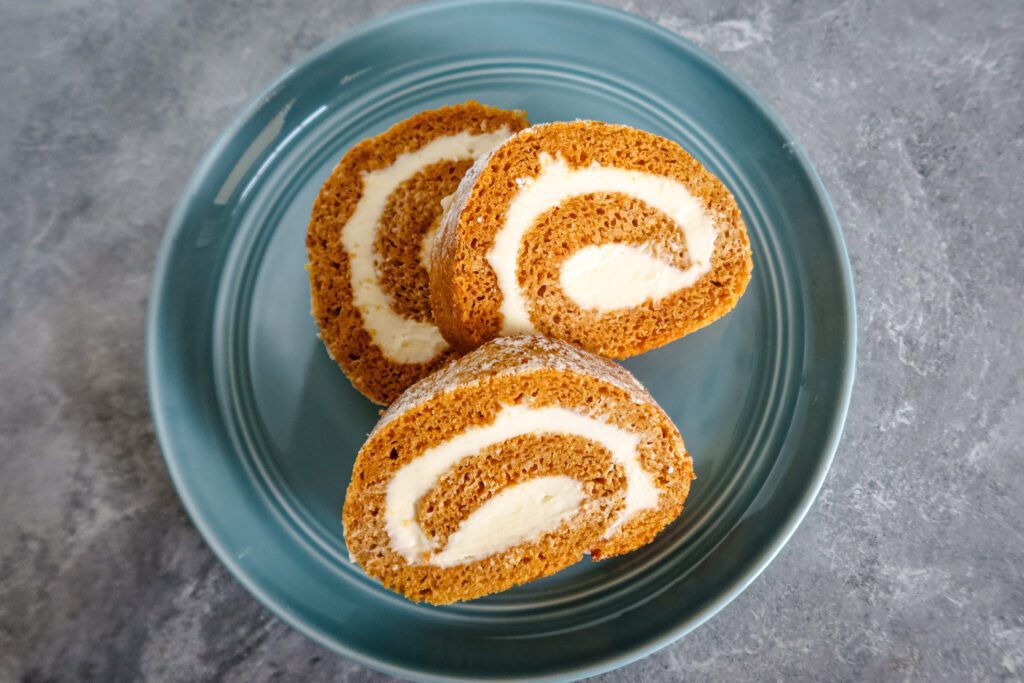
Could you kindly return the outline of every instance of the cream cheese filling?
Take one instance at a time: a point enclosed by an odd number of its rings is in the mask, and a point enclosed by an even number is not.
[[[485,504],[468,517],[444,549],[438,549],[419,524],[416,515],[417,502],[435,486],[441,477],[461,461],[488,447],[525,434],[560,434],[580,436],[598,442],[612,454],[613,461],[623,467],[627,482],[624,508],[606,530],[605,537],[609,537],[640,510],[657,507],[660,491],[639,460],[639,435],[596,418],[557,406],[533,407],[507,404],[489,425],[471,427],[445,442],[427,450],[398,470],[387,485],[385,500],[385,523],[392,549],[412,564],[445,562],[460,563],[452,558],[469,557],[477,559],[474,543],[481,525],[506,526],[516,530],[501,542],[487,546],[491,555],[537,537],[560,524],[579,509],[581,499],[568,507],[569,494],[557,495],[557,501],[526,518],[518,518],[515,513],[528,507],[537,489],[521,485],[507,488],[493,500],[508,492],[507,497],[490,508]],[[485,514],[484,521],[474,520],[477,514]],[[507,513],[511,517],[498,519],[499,513]],[[455,537],[468,528],[463,536]]]
[[[481,134],[463,131],[453,135],[436,138],[417,150],[399,155],[390,166],[362,174],[363,187],[361,196],[351,216],[342,230],[341,241],[349,259],[353,303],[362,316],[364,324],[374,343],[388,359],[400,363],[411,364],[429,362],[448,346],[434,324],[404,317],[393,310],[390,297],[381,285],[374,249],[380,220],[389,198],[398,187],[428,166],[444,161],[455,161],[482,156],[510,136],[510,130],[503,128],[497,131]]]
[[[649,246],[618,243],[606,243],[584,247],[576,252],[563,263],[560,273],[560,284],[563,290],[580,308],[601,313],[638,306],[649,300],[656,302],[683,288],[692,286],[702,275],[690,268],[680,269],[654,256]]]
[[[424,270],[429,274],[432,260],[432,251],[439,225],[435,223],[425,232],[420,245],[419,256],[419,261]]]
[[[453,566],[485,558],[528,541],[535,540],[545,533],[555,530],[579,510],[585,496],[581,483],[569,476],[542,476],[506,488],[487,501],[462,522],[457,531],[450,536],[443,550],[430,557],[430,564],[443,567]]]
[[[523,240],[527,232],[541,215],[574,196],[602,192],[622,193],[635,197],[665,214],[674,221],[684,236],[691,265],[676,276],[655,276],[655,280],[678,286],[673,291],[691,285],[710,270],[716,234],[715,222],[700,200],[681,183],[671,178],[640,171],[594,164],[580,168],[571,167],[564,159],[540,153],[541,172],[537,177],[516,182],[522,187],[511,202],[504,221],[487,256],[488,263],[495,272],[501,292],[502,334],[535,333],[536,329],[531,320],[526,300],[518,281],[517,266]],[[638,275],[649,276],[652,269],[634,253],[620,252],[615,258],[623,268],[603,267],[598,274],[609,281],[602,289],[627,288],[631,286],[630,278]],[[570,273],[567,295],[573,298],[594,281],[577,261]],[[661,285],[643,285],[645,291],[619,297],[618,301],[634,301],[641,295],[661,293]],[[576,303],[583,308],[593,308],[594,296],[584,294]],[[584,260],[593,256],[583,255]]]

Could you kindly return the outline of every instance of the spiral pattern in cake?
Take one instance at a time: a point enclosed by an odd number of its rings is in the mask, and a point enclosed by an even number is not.
[[[433,322],[429,302],[427,270],[433,235],[431,229],[441,212],[441,199],[451,194],[472,162],[528,124],[521,113],[501,110],[471,102],[419,113],[376,136],[351,147],[325,182],[315,203],[307,235],[313,313],[325,346],[358,390],[375,402],[387,405],[406,388],[444,363],[453,354]]]
[[[387,587],[414,600],[441,603],[474,598],[551,574],[581,559],[585,552],[599,559],[627,552],[647,543],[680,513],[692,479],[692,463],[677,429],[638,382],[623,367],[559,341],[533,336],[514,336],[494,340],[411,387],[383,416],[357,457],[344,508],[345,539],[352,559]]]
[[[442,218],[432,257],[431,300],[434,317],[444,337],[459,350],[471,349],[496,336],[535,333],[570,341],[589,351],[616,358],[632,356],[664,344],[707,325],[733,309],[749,282],[752,266],[749,239],[735,199],[723,184],[675,142],[630,127],[587,121],[535,125],[511,137],[469,169]]]

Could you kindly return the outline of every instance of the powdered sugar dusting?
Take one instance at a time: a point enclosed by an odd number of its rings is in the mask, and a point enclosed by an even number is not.
[[[506,145],[524,134],[534,132],[553,123],[541,123],[521,130],[513,134],[489,152],[479,157],[464,175],[455,193],[449,197],[449,201],[443,213],[435,240],[432,261],[436,263],[443,262],[443,255],[453,250],[456,242],[457,228],[461,215],[476,183],[480,176],[487,167],[492,156]],[[524,184],[530,180],[523,178]]]
[[[496,338],[465,356],[449,363],[441,369],[410,387],[386,410],[371,434],[375,433],[392,420],[409,410],[444,393],[466,385],[471,385],[499,375],[524,373],[545,369],[579,374],[605,381],[625,391],[634,403],[654,403],[654,399],[632,374],[615,362],[584,351],[566,342],[534,335],[521,335]]]

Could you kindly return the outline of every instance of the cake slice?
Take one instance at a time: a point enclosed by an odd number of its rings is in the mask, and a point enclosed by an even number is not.
[[[736,202],[725,186],[675,142],[637,129],[589,121],[541,124],[518,133],[479,161],[467,173],[444,214],[434,246],[430,276],[432,310],[443,337],[459,350],[471,349],[494,337],[522,333],[538,333],[572,342],[589,351],[620,359],[658,347],[711,323],[733,308],[749,283],[752,267],[749,239]]]
[[[595,560],[624,553],[648,543],[680,513],[693,477],[691,460],[676,427],[633,376],[618,365],[563,342],[535,336],[497,338],[414,385],[386,411],[357,456],[343,511],[345,539],[352,560],[385,586],[415,601],[446,603],[478,597],[546,576],[578,561],[588,551]]]
[[[453,192],[473,161],[528,124],[522,113],[469,103],[422,112],[351,148],[329,176],[316,199],[306,237],[313,312],[326,348],[357,389],[377,403],[388,404],[406,388],[444,363],[452,353],[433,323],[429,306],[428,279],[424,254],[429,254],[430,227],[441,213],[440,200]]]

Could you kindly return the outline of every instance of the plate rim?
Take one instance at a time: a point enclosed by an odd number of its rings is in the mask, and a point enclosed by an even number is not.
[[[541,681],[588,677],[614,670],[647,656],[690,633],[720,611],[748,587],[776,557],[795,532],[819,494],[837,451],[850,405],[856,369],[857,315],[852,267],[837,214],[820,177],[799,142],[765,100],[718,58],[676,33],[648,19],[619,9],[580,0],[432,0],[373,18],[332,36],[284,69],[223,128],[200,159],[184,187],[167,222],[157,253],[148,299],[144,347],[149,408],[160,451],[177,494],[193,526],[233,578],[277,618],[326,649],[382,673],[420,680],[470,679],[460,674],[437,675],[399,666],[355,650],[304,622],[249,577],[205,520],[184,480],[179,458],[174,455],[171,425],[163,404],[159,366],[159,318],[167,293],[166,280],[174,245],[183,225],[187,210],[208,172],[247,121],[286,81],[325,54],[365,34],[433,12],[466,6],[528,4],[543,11],[563,9],[594,13],[652,33],[708,66],[755,105],[761,115],[789,141],[793,158],[806,175],[817,203],[821,204],[842,276],[839,282],[847,345],[841,360],[839,390],[821,456],[799,501],[790,509],[762,549],[730,587],[702,609],[678,619],[673,627],[619,654],[536,676],[516,679]]]

